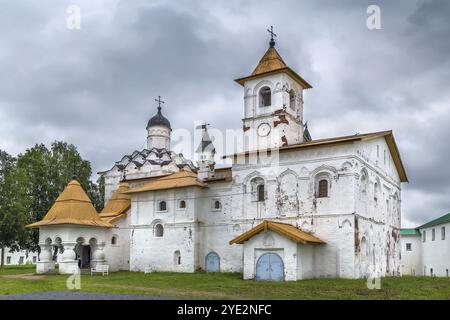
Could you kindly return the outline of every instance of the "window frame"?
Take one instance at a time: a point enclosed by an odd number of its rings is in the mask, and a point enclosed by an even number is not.
[[[432,241],[435,241],[435,235],[436,231],[435,233],[435,228],[432,228]]]
[[[264,202],[266,200],[265,191],[265,184],[263,183],[261,183],[256,186],[256,201],[259,202]]]
[[[175,250],[174,253],[174,265],[177,266],[181,265],[181,254],[180,250]]]
[[[163,224],[158,222],[154,225],[154,229],[153,234],[154,238],[160,238],[164,237],[165,229],[163,225]],[[158,227],[162,228],[159,230],[162,232],[161,235],[158,235]]]
[[[294,111],[296,110],[297,102],[297,95],[294,89],[290,89],[288,93],[289,95],[289,108]]]
[[[259,89],[258,94],[259,103],[258,104],[259,108],[266,108],[271,106],[272,104],[272,90],[269,86],[265,85]],[[266,104],[267,102],[268,99],[268,104]],[[264,90],[265,92],[262,91]]]
[[[406,243],[406,251],[412,251],[412,243]]]
[[[166,212],[168,211],[168,207],[167,202],[166,200],[160,200],[159,202],[158,200],[157,211],[158,212]],[[161,209],[161,207],[164,203],[164,209]]]
[[[187,204],[186,200],[182,199],[180,200],[179,200],[177,208],[179,210],[185,210],[187,208]],[[184,205],[182,208],[181,204],[184,203]]]
[[[441,240],[445,240],[446,236],[446,230],[445,226],[442,226],[441,229]]]
[[[426,241],[426,230],[423,230],[422,235],[422,242],[425,243]]]
[[[211,206],[211,210],[217,212],[222,210],[222,204],[220,200],[221,199],[216,198],[214,199],[212,199]],[[219,203],[219,207],[217,209],[216,207],[216,203]]]
[[[317,183],[318,183],[317,192],[317,198],[328,198],[329,196],[329,183],[328,179],[322,178],[319,179]],[[325,191],[323,194],[323,184],[325,181]]]

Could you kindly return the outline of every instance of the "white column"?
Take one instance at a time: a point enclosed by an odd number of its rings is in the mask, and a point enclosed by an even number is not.
[[[103,243],[99,244],[91,245],[92,258],[91,261],[91,267],[97,267],[97,266],[106,264],[104,249],[105,244]]]
[[[74,250],[75,250],[76,242],[63,242],[64,250],[62,257],[62,261],[60,261],[59,266],[59,273],[62,274],[70,274],[79,273],[78,262],[76,259],[76,254]]]
[[[46,273],[52,270],[54,270],[54,263],[52,257],[52,245],[50,244],[42,243],[44,244],[39,244],[41,251],[39,255],[39,261],[37,261],[36,266],[36,271],[39,275],[40,274]]]

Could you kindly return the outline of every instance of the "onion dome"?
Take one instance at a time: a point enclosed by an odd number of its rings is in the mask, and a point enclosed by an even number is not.
[[[171,126],[169,120],[161,114],[161,108],[159,105],[157,114],[154,116],[148,121],[147,128],[154,126],[164,126],[170,129],[171,131]]]

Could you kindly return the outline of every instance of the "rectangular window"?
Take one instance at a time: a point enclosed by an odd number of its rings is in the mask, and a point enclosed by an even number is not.
[[[435,241],[435,230],[433,227],[432,232],[432,241]]]
[[[24,258],[22,255],[19,259],[19,264],[23,264],[24,262]]]
[[[11,264],[11,256],[7,256],[6,263],[7,264]]]
[[[441,240],[445,240],[445,227],[442,227],[441,230]]]
[[[406,243],[406,251],[412,251],[412,244],[410,243]]]
[[[37,257],[35,256],[33,256],[33,263],[36,263],[37,261]]]
[[[423,242],[426,242],[426,232],[424,229],[423,234]]]

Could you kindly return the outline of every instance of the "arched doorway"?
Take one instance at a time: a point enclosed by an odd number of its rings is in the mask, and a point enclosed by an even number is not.
[[[220,272],[220,258],[218,254],[214,252],[210,252],[206,257],[205,262],[206,268],[206,272]]]
[[[274,253],[264,253],[258,260],[256,266],[256,280],[265,280],[280,281],[284,280],[284,266],[283,262],[281,258],[278,254]]]

